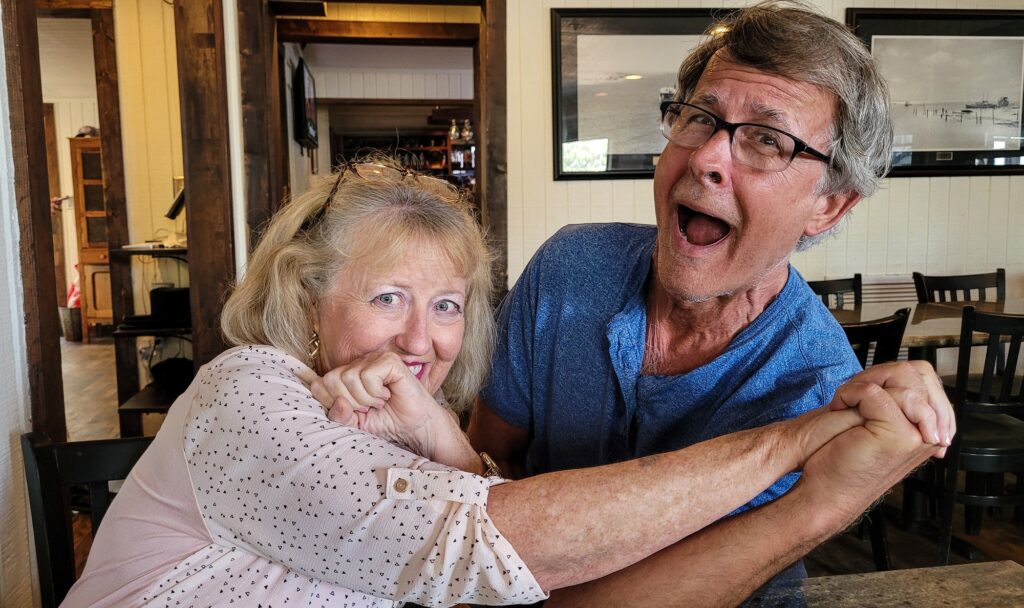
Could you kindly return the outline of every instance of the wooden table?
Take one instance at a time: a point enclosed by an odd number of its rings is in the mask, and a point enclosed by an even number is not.
[[[962,312],[964,305],[974,305],[979,311],[1015,314],[1024,314],[1024,299],[1012,299],[1001,302],[971,302],[939,303],[895,302],[863,304],[859,307],[831,311],[840,323],[864,322],[892,315],[899,309],[907,307],[912,309],[909,322],[903,337],[902,346],[912,348],[959,346]],[[974,344],[984,344],[985,335],[975,335]]]
[[[1012,561],[1001,561],[916,569],[899,570],[862,574],[812,578],[796,581],[787,581],[759,591],[744,605],[754,607],[795,606],[839,608],[866,607],[911,607],[915,608],[952,607],[1018,608],[1024,605],[1024,567]]]

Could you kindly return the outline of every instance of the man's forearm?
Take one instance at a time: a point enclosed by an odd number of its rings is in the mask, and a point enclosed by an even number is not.
[[[694,606],[736,606],[771,577],[850,524],[857,515],[822,509],[803,494],[799,483],[794,490],[773,502],[717,523],[625,569],[594,581],[554,592],[546,605],[550,608],[586,607],[591,608],[627,606],[635,607]]]

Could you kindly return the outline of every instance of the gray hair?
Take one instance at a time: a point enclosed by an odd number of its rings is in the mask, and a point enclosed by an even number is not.
[[[817,192],[823,195],[853,192],[869,198],[890,167],[893,130],[889,109],[887,87],[864,43],[843,25],[799,0],[768,0],[726,15],[707,29],[707,38],[683,61],[678,74],[677,101],[684,101],[692,95],[709,62],[720,51],[731,61],[771,74],[817,86],[834,94],[836,99],[835,118],[829,133],[829,153],[832,159]],[[801,252],[832,234],[841,224],[815,237],[801,237],[796,249]]]
[[[279,348],[316,369],[317,364],[307,352],[317,306],[349,264],[393,264],[409,247],[426,241],[437,245],[467,281],[463,346],[443,386],[445,396],[457,409],[469,406],[485,380],[489,367],[494,331],[490,301],[492,288],[491,255],[466,196],[444,181],[401,170],[395,163],[375,157],[373,163],[346,167],[337,181],[333,175],[314,183],[308,191],[288,203],[270,222],[249,262],[245,276],[227,300],[221,316],[222,332],[233,345],[264,344]]]

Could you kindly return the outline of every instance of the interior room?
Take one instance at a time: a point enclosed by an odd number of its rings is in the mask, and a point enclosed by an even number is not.
[[[11,388],[0,393],[0,421],[9,432],[0,456],[0,606],[115,605],[137,602],[169,579],[142,570],[99,601],[96,570],[125,574],[144,562],[119,555],[97,530],[129,530],[131,520],[172,529],[164,548],[238,552],[251,566],[378,601],[455,605],[544,598],[596,605],[691,603],[774,605],[842,606],[875,593],[879,605],[969,605],[981,593],[995,606],[1024,605],[1024,402],[1019,328],[1024,320],[1024,9],[1017,0],[804,0],[798,3],[684,0],[326,0],[0,0],[6,70],[0,76],[0,214],[0,361]],[[731,33],[753,10],[810,12],[809,25],[830,32],[821,54],[859,63],[856,113],[805,56],[775,70],[730,59]],[[371,527],[383,510],[422,499],[432,513],[468,513],[490,546],[469,566],[459,539],[440,568],[403,532],[349,530],[330,499],[344,489],[326,463],[376,510],[362,515]],[[677,554],[681,571],[701,565],[709,569],[751,555],[728,589],[676,574],[677,596],[657,574]],[[412,214],[419,198],[366,212],[378,182],[397,192],[429,192],[450,215]],[[719,39],[727,46],[703,60],[687,89],[680,62]],[[342,566],[363,551],[387,557],[366,579]],[[490,568],[527,571],[521,580],[488,579]],[[617,595],[633,575],[651,595]],[[332,573],[307,560],[326,552],[339,562]],[[443,534],[443,518],[412,522]],[[160,536],[137,529],[138,547]],[[241,394],[238,418],[225,409]],[[186,542],[174,534],[205,530]]]

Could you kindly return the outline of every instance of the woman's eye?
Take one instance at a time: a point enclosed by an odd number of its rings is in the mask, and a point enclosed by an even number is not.
[[[385,306],[392,306],[398,304],[399,300],[398,295],[393,293],[387,293],[377,296],[374,300],[374,302],[381,304]]]
[[[435,309],[439,312],[444,313],[457,313],[461,311],[460,306],[456,303],[450,300],[442,300],[435,305]]]

